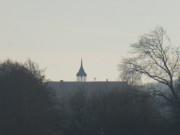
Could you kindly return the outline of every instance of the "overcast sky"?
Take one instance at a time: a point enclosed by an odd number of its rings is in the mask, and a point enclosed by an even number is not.
[[[122,58],[128,55],[130,44],[137,42],[140,36],[147,33],[158,25],[164,27],[168,34],[174,46],[180,45],[180,0],[0,0],[0,61],[3,61],[8,58],[23,62],[28,58],[39,64],[41,68],[46,68],[45,74],[48,79],[56,81],[62,80],[69,81],[76,81],[76,74],[79,70],[81,57],[83,60],[84,68],[88,76],[88,81],[93,81],[93,78],[97,78],[97,81],[104,81],[107,79],[114,81],[118,80],[119,73],[117,65],[119,64]]]

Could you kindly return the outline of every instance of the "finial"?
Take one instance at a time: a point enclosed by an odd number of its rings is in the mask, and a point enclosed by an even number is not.
[[[83,67],[83,62],[81,57],[81,67]]]

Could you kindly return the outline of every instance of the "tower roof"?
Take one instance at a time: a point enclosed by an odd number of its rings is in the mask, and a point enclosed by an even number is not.
[[[76,75],[77,76],[87,76],[87,75],[84,70],[83,67],[83,63],[81,58],[81,65],[79,71]]]

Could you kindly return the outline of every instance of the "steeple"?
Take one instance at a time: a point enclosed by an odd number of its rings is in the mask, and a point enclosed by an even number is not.
[[[86,78],[87,74],[85,72],[83,66],[83,62],[81,58],[81,65],[79,71],[76,75],[77,77],[77,81],[84,82],[86,81]]]

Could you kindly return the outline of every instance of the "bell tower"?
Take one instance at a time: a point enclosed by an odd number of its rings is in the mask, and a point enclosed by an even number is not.
[[[76,75],[77,77],[77,81],[80,82],[85,82],[87,78],[87,74],[85,72],[83,68],[83,63],[81,58],[81,65],[79,71]]]

